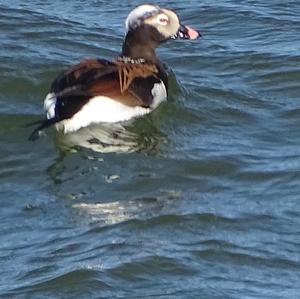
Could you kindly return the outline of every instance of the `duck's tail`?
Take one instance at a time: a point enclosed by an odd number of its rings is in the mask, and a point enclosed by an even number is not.
[[[31,141],[32,141],[36,140],[39,136],[39,132],[42,130],[47,128],[58,122],[59,121],[55,118],[50,118],[52,119],[45,119],[32,122],[25,125],[27,127],[38,125],[33,131],[30,135],[28,139]]]

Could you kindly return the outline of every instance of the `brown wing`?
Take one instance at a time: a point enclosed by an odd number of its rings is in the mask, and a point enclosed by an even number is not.
[[[154,83],[160,82],[156,75],[157,71],[156,67],[153,65],[149,65],[145,64],[141,65],[135,64],[135,65],[118,62],[113,63],[117,68],[117,73],[113,72],[110,76],[105,76],[100,80],[95,81],[90,87],[89,90],[93,96],[101,95],[109,97],[126,105],[134,107],[135,106],[150,106],[153,96],[151,92]],[[141,92],[142,89],[145,92]]]

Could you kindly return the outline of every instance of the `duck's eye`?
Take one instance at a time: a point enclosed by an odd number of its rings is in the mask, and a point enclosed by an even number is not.
[[[168,19],[165,17],[161,17],[158,19],[158,23],[162,25],[167,25],[168,23]]]

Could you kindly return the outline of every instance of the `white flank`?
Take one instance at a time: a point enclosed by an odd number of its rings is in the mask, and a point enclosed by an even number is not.
[[[151,91],[151,92],[153,96],[153,102],[151,106],[152,109],[155,109],[159,104],[167,99],[167,93],[166,88],[163,82],[161,80],[161,83],[155,83]]]
[[[47,118],[50,119],[55,117],[55,113],[56,97],[54,93],[48,93],[44,101],[44,109],[47,115]]]
[[[112,123],[124,121],[131,119],[131,118],[141,116],[149,113],[153,110],[149,108],[137,107],[132,107],[128,106],[104,96],[96,96],[83,106],[81,110],[76,113],[72,118],[63,120],[58,124],[57,128],[58,130],[62,129],[65,133],[75,131],[83,127],[85,127],[93,123]]]

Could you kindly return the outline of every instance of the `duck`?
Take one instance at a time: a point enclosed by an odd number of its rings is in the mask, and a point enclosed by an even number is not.
[[[168,94],[168,76],[165,66],[156,55],[156,48],[161,44],[171,39],[178,39],[195,40],[201,36],[199,31],[189,26],[183,25],[174,11],[166,8],[162,8],[156,5],[144,4],[133,9],[127,17],[125,23],[126,32],[120,54],[113,61],[97,58],[86,59],[72,66],[63,72],[54,80],[44,100],[45,119],[33,123],[37,126],[28,139],[35,139],[41,131],[51,126],[55,126],[56,130],[65,133],[73,132],[96,123],[115,123],[122,122],[149,114],[163,102],[167,100]]]

